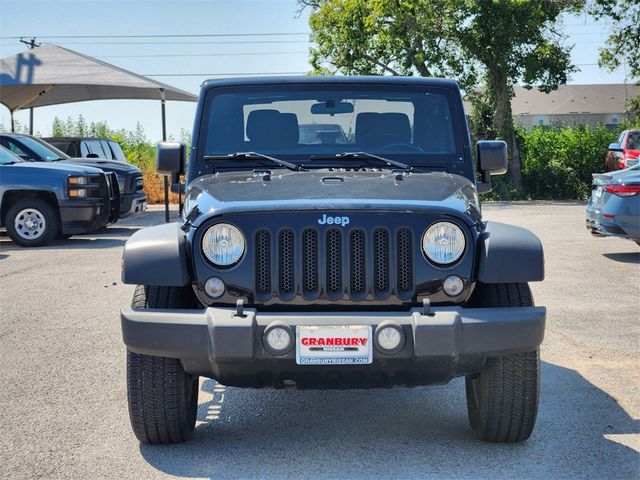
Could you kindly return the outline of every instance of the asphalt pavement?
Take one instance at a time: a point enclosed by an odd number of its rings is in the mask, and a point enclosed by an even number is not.
[[[21,249],[0,235],[0,478],[119,479],[150,479],[176,477],[215,479],[402,479],[406,478],[473,479],[640,478],[640,248],[632,242],[613,238],[593,238],[584,230],[584,203],[491,204],[484,207],[485,218],[523,226],[537,233],[545,248],[547,280],[531,285],[537,304],[548,306],[547,333],[542,349],[542,388],[537,426],[528,442],[515,445],[483,444],[472,437],[467,420],[463,382],[460,378],[447,385],[427,388],[355,391],[245,390],[225,387],[205,379],[200,382],[198,424],[190,442],[174,446],[141,446],[130,431],[126,402],[125,350],[120,337],[119,309],[130,302],[134,287],[120,282],[120,258],[125,240],[138,229],[164,220],[158,210],[120,222],[100,234],[74,237],[38,249]]]

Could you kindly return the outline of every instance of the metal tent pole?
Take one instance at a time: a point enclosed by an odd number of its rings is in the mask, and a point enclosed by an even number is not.
[[[12,110],[10,111],[11,127],[11,133],[15,133],[15,128],[14,111]]]
[[[164,190],[165,217],[165,221],[167,224],[170,220],[169,207],[169,178],[166,174],[163,178]],[[164,89],[162,88],[160,89],[161,95],[161,106],[162,128],[162,140],[166,141],[167,136],[166,133],[166,119],[165,96]]]
[[[32,107],[30,108],[29,109],[29,134],[32,135],[33,135],[33,124],[34,118],[33,111],[33,107]]]

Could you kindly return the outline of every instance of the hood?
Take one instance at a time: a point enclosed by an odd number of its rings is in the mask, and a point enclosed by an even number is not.
[[[185,213],[197,205],[200,211],[215,214],[231,212],[248,212],[282,210],[336,209],[385,210],[413,211],[425,209],[454,213],[466,212],[470,205],[480,208],[475,186],[467,179],[461,176],[440,172],[399,174],[389,171],[312,170],[303,172],[286,171],[271,175],[249,172],[220,173],[199,177],[190,184],[185,195]]]
[[[140,169],[127,163],[97,158],[71,158],[73,159],[63,160],[59,163],[69,164],[84,165],[98,168],[104,171],[114,172],[125,176],[134,173],[141,173]]]
[[[27,168],[31,170],[41,170],[63,174],[79,175],[88,174],[103,174],[102,170],[88,166],[59,162],[22,162],[9,165],[13,168]]]

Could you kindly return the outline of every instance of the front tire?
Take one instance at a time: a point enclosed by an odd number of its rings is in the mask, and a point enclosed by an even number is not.
[[[484,441],[498,443],[511,443],[524,441],[530,437],[536,421],[539,400],[540,380],[540,370],[539,349],[530,352],[500,356],[488,359],[481,374],[467,376],[465,380],[468,414],[471,427],[478,438]],[[527,283],[521,284],[490,284],[478,285],[474,293],[473,306],[484,307],[518,307],[533,306],[533,299]]]
[[[127,380],[129,415],[132,428],[139,441],[143,443],[159,444],[178,443],[186,441],[194,430],[197,411],[198,377],[186,373],[179,359],[160,357],[140,354],[127,351]],[[132,308],[193,308],[195,301],[191,287],[170,287],[138,286],[135,291],[132,303]]]
[[[45,245],[54,239],[59,230],[59,220],[56,210],[47,202],[41,198],[33,197],[26,197],[15,202],[8,210],[5,219],[5,225],[8,236],[17,244],[23,247],[36,247]]]

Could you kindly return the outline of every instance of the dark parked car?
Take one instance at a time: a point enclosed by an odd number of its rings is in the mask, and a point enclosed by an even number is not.
[[[112,173],[107,174],[96,168],[79,165],[26,162],[0,145],[0,226],[4,226],[10,238],[16,243],[25,247],[42,246],[57,236],[65,236],[86,233],[103,228],[109,223],[116,221],[117,209],[111,209],[111,197],[117,203],[115,180]]]
[[[123,162],[127,161],[123,151],[118,143],[113,140],[105,138],[85,137],[43,137],[42,139],[68,155],[75,158],[99,158]]]
[[[615,236],[630,239],[640,245],[640,165],[637,164],[627,169],[603,174],[594,174],[592,194],[587,206],[586,217],[586,228],[595,236]]]
[[[128,350],[127,373],[129,412],[133,430],[141,442],[169,443],[187,440],[195,426],[199,376],[211,377],[225,385],[242,387],[361,388],[441,384],[465,376],[470,426],[479,438],[493,442],[518,442],[530,437],[536,418],[540,383],[539,347],[544,335],[546,309],[534,305],[528,282],[544,280],[543,249],[537,237],[525,229],[482,219],[478,193],[490,191],[490,175],[506,172],[506,144],[501,141],[477,142],[478,180],[458,84],[442,79],[389,77],[279,77],[206,81],[201,88],[188,167],[184,210],[179,222],[144,228],[126,242],[122,263],[124,283],[137,285],[131,307],[121,310],[123,338]],[[300,143],[300,125],[330,122],[355,133],[344,143]],[[185,145],[164,142],[158,149],[158,171],[175,176],[184,173]]]
[[[640,130],[624,130],[620,135],[616,143],[610,143],[605,161],[605,171],[607,172],[624,169],[637,165],[640,157]]]
[[[27,161],[46,162],[63,162],[67,164],[78,164],[96,167],[106,172],[111,172],[116,175],[120,201],[119,206],[120,211],[119,218],[121,218],[144,211],[146,207],[146,194],[144,193],[142,172],[138,168],[126,163],[96,158],[72,158],[56,148],[42,140],[28,135],[20,134],[6,134],[0,134],[0,144]]]

